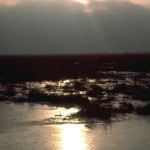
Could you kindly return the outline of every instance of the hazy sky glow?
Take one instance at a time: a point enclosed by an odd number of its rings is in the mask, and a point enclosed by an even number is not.
[[[125,52],[133,53],[150,52],[150,0],[0,0],[0,54],[76,54],[85,53],[83,54],[92,53],[127,53]]]
[[[73,2],[73,1],[78,3],[82,3],[81,4],[85,5],[95,2],[101,3],[106,2],[117,2],[119,3],[122,2],[120,3],[125,2],[130,2],[136,4],[142,5],[145,6],[150,5],[150,0],[65,0],[68,2]],[[22,2],[32,2],[30,1],[35,2],[41,1],[41,0],[0,0],[0,3],[5,5],[12,6],[12,5],[16,5]],[[54,0],[42,0],[42,1],[43,2],[47,2],[56,1]]]

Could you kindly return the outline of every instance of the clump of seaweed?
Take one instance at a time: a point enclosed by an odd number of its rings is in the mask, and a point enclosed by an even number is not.
[[[112,117],[112,113],[113,109],[111,107],[107,107],[101,106],[99,104],[91,102],[86,102],[86,104],[79,106],[80,110],[80,111],[73,115],[79,117],[93,118],[97,118],[101,119],[106,120],[110,119]]]
[[[135,110],[133,104],[132,103],[122,102],[121,102],[119,107],[117,109],[116,107],[116,112],[119,113],[131,113]]]
[[[80,95],[61,95],[51,94],[49,95],[42,92],[40,91],[34,90],[30,92],[28,99],[28,101],[33,102],[40,102],[42,101],[47,102],[51,104],[64,105],[64,106],[73,105],[71,106],[76,105],[80,105],[85,103],[86,100],[87,102],[87,98],[83,97]]]
[[[144,106],[138,106],[136,109],[137,114],[146,115],[150,115],[150,104],[148,104]]]
[[[102,98],[103,96],[104,89],[99,86],[95,85],[93,85],[90,87],[92,88],[87,91],[87,96],[98,98]]]
[[[150,99],[150,88],[146,87],[143,87],[139,85],[133,85],[119,84],[120,85],[116,85],[116,87],[110,92],[115,93],[121,93],[126,95],[130,95],[134,98],[133,99],[144,101],[149,101]]]

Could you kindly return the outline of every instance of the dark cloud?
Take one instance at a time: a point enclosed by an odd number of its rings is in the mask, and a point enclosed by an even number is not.
[[[93,53],[124,53],[129,52],[133,53],[146,52],[150,52],[150,9],[143,4],[139,6],[139,0],[137,4],[132,0],[130,2],[120,1],[89,1],[88,5],[84,5],[80,2],[66,1],[68,0],[45,2],[41,1],[33,1],[29,2],[24,0],[23,3],[19,3],[18,5],[9,6],[9,7],[2,5],[0,7],[0,54],[60,54]]]

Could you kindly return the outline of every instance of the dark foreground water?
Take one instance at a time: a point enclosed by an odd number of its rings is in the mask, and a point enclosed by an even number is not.
[[[29,103],[16,104],[8,102],[0,102],[0,150],[42,150],[80,150],[107,150],[111,149],[116,150],[148,150],[150,146],[150,117],[148,116],[127,115],[125,118],[119,121],[108,124],[101,121],[95,120],[90,119],[85,121],[83,120],[69,120],[71,121],[62,120],[61,117],[54,120],[50,120],[49,118],[52,118],[61,111],[62,114],[68,114],[76,110],[74,108],[70,109],[66,109],[61,107],[57,107],[45,105]]]

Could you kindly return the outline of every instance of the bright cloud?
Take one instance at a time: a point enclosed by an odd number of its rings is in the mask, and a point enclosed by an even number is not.
[[[105,3],[105,2],[107,3],[112,2],[110,3],[114,2],[116,3],[117,2],[130,2],[134,4],[137,4],[143,6],[150,6],[150,0],[66,0],[66,2],[74,2],[79,3],[83,5],[89,5],[95,2],[100,3]],[[36,1],[42,1],[40,0],[0,0],[0,4],[1,4],[9,6],[13,6],[18,4],[22,2],[23,2],[27,1],[25,2]],[[53,0],[42,0],[43,2],[45,1],[49,2],[47,1],[51,2],[49,1],[55,1]]]

